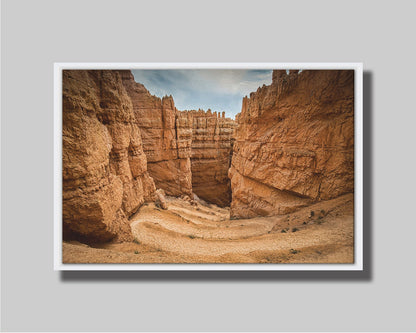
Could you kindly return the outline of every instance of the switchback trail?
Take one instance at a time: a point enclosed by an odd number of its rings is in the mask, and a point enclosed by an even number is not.
[[[230,219],[229,208],[222,208],[202,202],[192,202],[177,198],[167,197],[168,210],[162,210],[152,203],[146,204],[131,218],[131,227],[136,242],[117,244],[107,244],[93,247],[73,242],[64,242],[64,262],[118,262],[133,263],[137,262],[158,263],[220,263],[224,262],[249,263],[305,263],[309,262],[336,263],[351,263],[353,259],[353,194],[348,194],[332,200],[319,202],[290,214],[270,217],[260,217],[249,219]]]

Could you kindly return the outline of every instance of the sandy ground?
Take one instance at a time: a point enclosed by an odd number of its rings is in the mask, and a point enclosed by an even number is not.
[[[70,263],[353,263],[353,194],[347,194],[336,199],[320,202],[287,215],[246,219],[230,220],[229,208],[221,208],[214,205],[199,203],[195,206],[184,200],[177,198],[167,198],[168,210],[163,210],[152,204],[145,204],[131,219],[131,227],[136,241],[129,243],[89,245],[73,242],[63,242],[63,263]]]

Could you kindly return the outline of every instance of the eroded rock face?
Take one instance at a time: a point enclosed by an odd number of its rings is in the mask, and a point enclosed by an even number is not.
[[[251,217],[261,215],[285,214],[317,200],[334,198],[340,195],[354,190],[354,72],[349,70],[321,70],[291,71],[289,75],[283,70],[274,70],[271,86],[264,86],[243,99],[242,112],[237,116],[238,127],[236,131],[231,168],[229,172],[232,190],[231,214],[235,217]]]
[[[120,241],[132,240],[132,236],[128,219],[144,202],[154,200],[155,185],[147,170],[147,159],[143,151],[140,130],[137,125],[131,101],[125,90],[119,73],[115,71],[95,70],[64,70],[63,75],[63,129],[62,133],[63,171],[63,219],[64,237],[75,238],[89,242],[101,242],[113,239]]]
[[[228,170],[230,166],[232,145],[232,140],[235,124],[234,120],[210,111],[206,112],[202,110],[180,111],[176,109],[172,96],[167,96],[162,99],[152,95],[142,84],[136,83],[131,71],[120,71],[123,83],[132,101],[137,123],[141,130],[144,151],[147,157],[149,173],[154,180],[157,187],[163,189],[167,195],[176,196],[187,195],[192,197],[193,190],[201,198],[209,202],[222,206],[230,205],[231,191]]]
[[[178,111],[175,106],[172,96],[168,96],[161,98],[151,95],[149,91],[141,84],[135,82],[131,71],[119,71],[124,85],[131,99],[136,120],[136,124],[140,127],[142,138],[144,151],[147,157],[148,165],[148,171],[154,180],[157,187],[163,189],[167,195],[178,196],[185,194],[192,195],[191,154],[192,128],[192,115]]]
[[[191,162],[193,191],[200,198],[204,200],[218,205],[222,207],[229,206],[231,201],[231,185],[228,176],[228,170],[230,166],[234,131],[236,125],[233,119],[225,118],[224,111],[221,115],[215,112],[199,110],[197,111],[192,111],[193,121],[192,152]]]

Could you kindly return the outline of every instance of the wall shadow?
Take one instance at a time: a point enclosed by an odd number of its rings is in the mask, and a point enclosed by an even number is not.
[[[65,282],[116,282],[123,281],[127,282],[144,281],[196,282],[201,281],[241,282],[248,281],[305,281],[316,282],[371,281],[373,270],[373,235],[372,231],[373,223],[373,182],[372,178],[373,162],[373,73],[364,70],[363,79],[363,233],[364,271],[358,271],[66,271],[60,272],[60,281]]]

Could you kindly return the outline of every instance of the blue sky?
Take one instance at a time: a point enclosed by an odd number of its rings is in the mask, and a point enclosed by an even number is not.
[[[225,111],[227,117],[233,117],[241,111],[242,98],[252,92],[256,91],[259,86],[271,84],[272,76],[272,70],[237,70],[233,69],[221,70],[206,69],[196,70],[183,70],[132,70],[136,82],[142,83],[149,90],[151,94],[161,97],[165,95],[172,95],[174,99],[176,107],[180,110],[202,109],[206,110],[210,108],[213,111]]]

